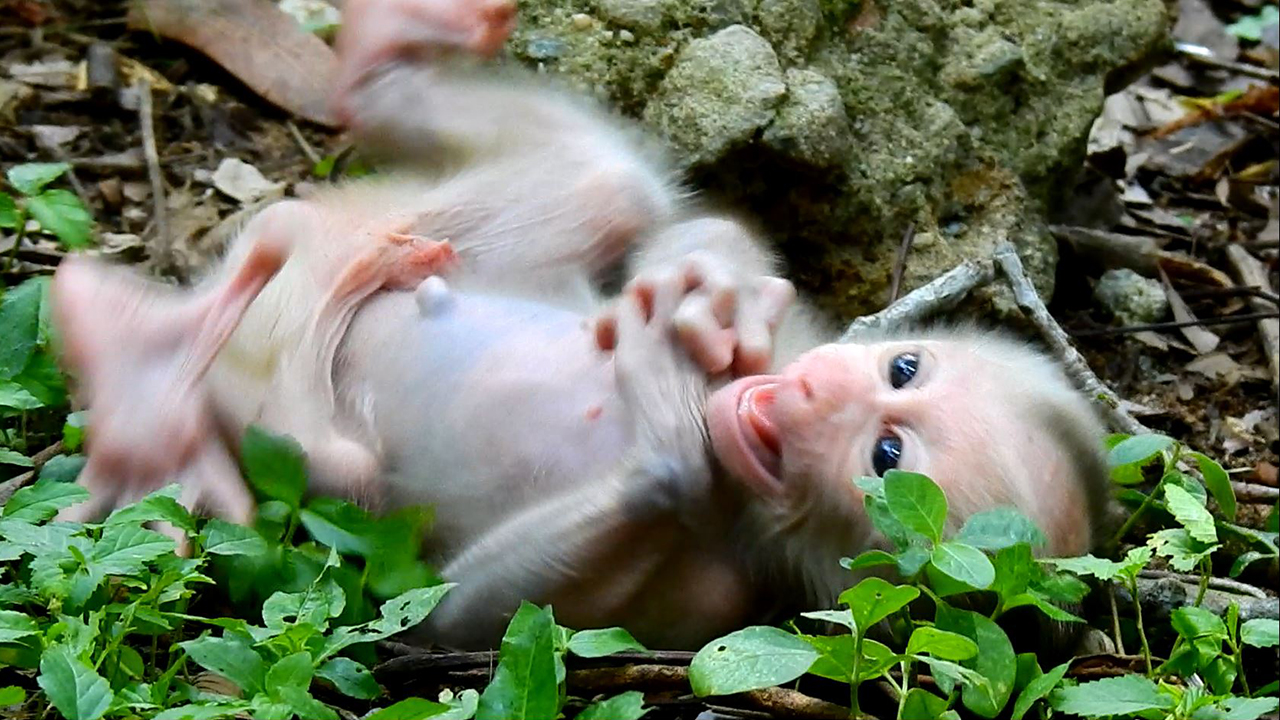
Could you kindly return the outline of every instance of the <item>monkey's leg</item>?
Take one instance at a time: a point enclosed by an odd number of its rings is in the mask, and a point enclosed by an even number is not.
[[[80,382],[80,400],[89,407],[88,461],[78,481],[92,493],[92,499],[63,513],[65,519],[87,519],[112,506],[132,500],[173,480],[185,483],[184,497],[193,505],[207,505],[217,513],[239,520],[248,520],[253,505],[217,429],[213,403],[205,381],[206,372],[252,302],[285,261],[289,236],[276,214],[266,213],[246,230],[251,247],[209,287],[195,293],[171,291],[94,260],[72,257],[63,262],[55,276],[52,297],[54,314],[68,367]]]

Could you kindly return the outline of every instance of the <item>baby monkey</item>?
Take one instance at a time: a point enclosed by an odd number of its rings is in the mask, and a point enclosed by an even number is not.
[[[55,277],[54,311],[81,402],[89,407],[88,461],[79,480],[92,497],[63,516],[85,520],[177,479],[188,505],[244,522],[254,506],[237,468],[235,440],[250,422],[295,437],[307,452],[314,490],[377,503],[434,505],[437,521],[423,547],[456,587],[420,629],[425,639],[456,648],[493,647],[521,599],[554,604],[559,620],[578,628],[622,625],[651,647],[694,648],[720,634],[797,609],[828,607],[853,580],[837,561],[884,542],[873,531],[853,479],[899,468],[925,473],[946,489],[955,521],[999,505],[1013,505],[1041,525],[1053,555],[1088,551],[1106,494],[1100,423],[1050,359],[997,333],[952,330],[845,345],[800,302],[770,252],[738,221],[697,213],[641,134],[576,98],[477,66],[500,48],[515,20],[510,0],[348,0],[338,50],[342,69],[335,100],[340,115],[369,150],[400,161],[398,170],[271,206],[244,226],[219,268],[195,290],[169,290],[89,258],[68,258]],[[598,280],[621,266],[628,282],[615,298],[603,299]]]

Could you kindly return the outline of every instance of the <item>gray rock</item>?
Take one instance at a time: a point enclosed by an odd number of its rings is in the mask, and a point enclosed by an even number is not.
[[[787,99],[779,108],[773,123],[764,131],[763,142],[778,151],[802,162],[818,167],[828,167],[842,164],[849,153],[853,142],[852,128],[837,87],[833,81],[817,71],[793,69],[786,73]]]
[[[625,27],[648,31],[657,30],[662,24],[666,11],[666,0],[595,0],[595,6],[600,15],[610,22]]]
[[[721,158],[730,148],[744,143],[773,120],[786,88],[777,56],[767,41],[747,26],[733,25],[706,38],[690,42],[679,55],[643,114],[646,121],[663,132],[690,166],[709,163]]]
[[[1154,323],[1163,320],[1169,311],[1169,301],[1159,281],[1145,277],[1127,268],[1108,269],[1100,278],[1094,289],[1095,298],[1123,325],[1133,325]]]

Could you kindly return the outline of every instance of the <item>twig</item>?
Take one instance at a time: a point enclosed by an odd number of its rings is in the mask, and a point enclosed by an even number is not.
[[[1264,292],[1271,290],[1266,269],[1263,264],[1244,249],[1235,245],[1229,245],[1226,249],[1227,258],[1241,283]],[[1272,318],[1258,318],[1257,328],[1264,351],[1268,359],[1271,370],[1273,389],[1280,390],[1280,319]],[[1252,299],[1251,303],[1255,310],[1266,310],[1266,304],[1257,299]]]
[[[1094,374],[1081,354],[1073,347],[1067,334],[1053,318],[1025,274],[1020,261],[1012,245],[1003,240],[996,248],[994,258],[1007,278],[1018,305],[1036,326],[1045,340],[1057,355],[1069,374],[1085,392],[1101,402],[1113,427],[1128,434],[1145,434],[1151,431],[1122,407],[1119,396]]]
[[[1229,287],[1191,289],[1180,292],[1184,299],[1198,299],[1208,297],[1233,297],[1242,296],[1266,300],[1269,304],[1280,306],[1280,295],[1255,287],[1238,285]]]
[[[905,271],[905,265],[914,237],[914,223],[909,223],[899,246],[894,265],[890,290],[890,305],[898,299],[902,278]]]
[[[139,117],[144,150],[152,194],[155,235],[166,250],[169,239],[166,212],[167,205],[166,194],[155,137],[151,84],[144,78],[140,78],[135,86],[139,96]]]
[[[1107,587],[1113,626],[1113,633],[1116,651],[1119,655],[1125,655],[1126,653],[1124,648],[1117,604],[1115,594],[1115,583],[1108,582]]]
[[[1249,483],[1237,481],[1230,481],[1237,500],[1244,502],[1273,502],[1280,497],[1280,488],[1272,487],[1255,483]]]
[[[1191,62],[1215,68],[1234,72],[1258,79],[1265,80],[1275,83],[1280,83],[1280,73],[1261,67],[1220,59],[1205,47],[1180,42],[1175,44],[1175,48],[1180,55]]]
[[[1211,318],[1195,318],[1190,320],[1166,322],[1116,327],[1103,327],[1078,330],[1073,330],[1069,333],[1076,337],[1083,337],[1133,333],[1145,331],[1155,331],[1182,328],[1196,326],[1215,326],[1236,324],[1257,321],[1261,322],[1270,319],[1280,319],[1280,312],[1275,310],[1232,316],[1227,316]]]
[[[966,260],[936,279],[904,296],[880,312],[854,320],[847,328],[840,338],[841,343],[854,341],[866,334],[899,328],[921,320],[937,312],[954,306],[975,288],[989,284],[996,274],[990,260]]]
[[[313,166],[319,164],[322,159],[315,151],[306,140],[294,122],[290,120],[286,122],[286,126],[302,152]]]
[[[1259,588],[1239,581],[1214,576],[1210,576],[1208,582],[1209,588],[1245,595],[1264,600],[1272,598]],[[1148,568],[1140,571],[1140,577],[1153,578],[1173,578],[1185,583],[1192,584],[1201,582],[1199,576],[1152,568]]]
[[[0,483],[0,505],[5,504],[13,493],[30,483],[43,466],[52,458],[62,453],[64,449],[62,441],[58,441],[32,456],[32,469]]]

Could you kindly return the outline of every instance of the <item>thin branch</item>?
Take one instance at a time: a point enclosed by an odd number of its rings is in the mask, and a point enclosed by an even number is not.
[[[32,469],[0,483],[0,505],[5,504],[13,493],[30,483],[43,466],[52,458],[62,453],[64,449],[62,441],[58,441],[32,456]]]
[[[1116,327],[1103,327],[1073,330],[1069,333],[1076,337],[1084,337],[1134,333],[1145,331],[1154,331],[1193,327],[1228,325],[1244,323],[1269,319],[1280,319],[1280,311],[1266,311],[1233,316],[1227,316],[1211,318],[1199,318],[1183,321],[1174,321]]]
[[[1270,293],[1270,283],[1265,265],[1245,249],[1235,245],[1229,245],[1226,250],[1227,258],[1241,283],[1258,291]],[[1257,328],[1259,338],[1269,362],[1272,378],[1273,389],[1280,390],[1280,319],[1258,317]],[[1267,308],[1260,300],[1254,299],[1250,301],[1255,310],[1262,310]]]
[[[1251,483],[1236,481],[1230,481],[1237,500],[1244,502],[1262,502],[1266,503],[1275,502],[1280,496],[1280,489],[1256,483]]]
[[[150,83],[144,78],[140,78],[135,86],[139,97],[139,120],[152,197],[155,235],[166,250],[170,239],[168,234],[166,193],[155,136],[154,124],[152,90]]]
[[[1005,240],[997,245],[994,257],[1009,282],[1016,302],[1038,329],[1045,340],[1061,361],[1069,374],[1088,395],[1100,401],[1113,427],[1128,434],[1145,434],[1151,431],[1122,407],[1119,396],[1095,375],[1083,357],[1073,346],[1068,335],[1051,315],[1024,272],[1022,265],[1012,245]]]
[[[905,269],[906,262],[914,237],[914,223],[909,223],[900,243],[895,260],[890,290],[890,304],[897,301],[901,287],[901,283]]]
[[[865,333],[899,328],[921,320],[935,313],[952,307],[963,299],[974,289],[990,283],[996,274],[990,260],[966,260],[936,279],[904,296],[880,312],[854,320],[840,337],[840,342],[853,342]]]
[[[1208,581],[1208,587],[1216,589],[1248,596],[1264,600],[1270,599],[1266,592],[1259,588],[1249,584],[1227,578],[1223,578],[1211,576]],[[1153,578],[1173,578],[1188,584],[1194,584],[1200,582],[1199,576],[1152,568],[1148,568],[1140,571],[1140,577]]]
[[[1217,69],[1225,70],[1245,75],[1257,79],[1269,81],[1275,84],[1280,83],[1280,74],[1273,70],[1262,67],[1220,59],[1205,47],[1180,42],[1175,44],[1176,51],[1184,58],[1194,63]]]
[[[290,120],[285,123],[294,140],[313,167],[321,162],[322,158],[316,152],[306,140],[295,123]]]

